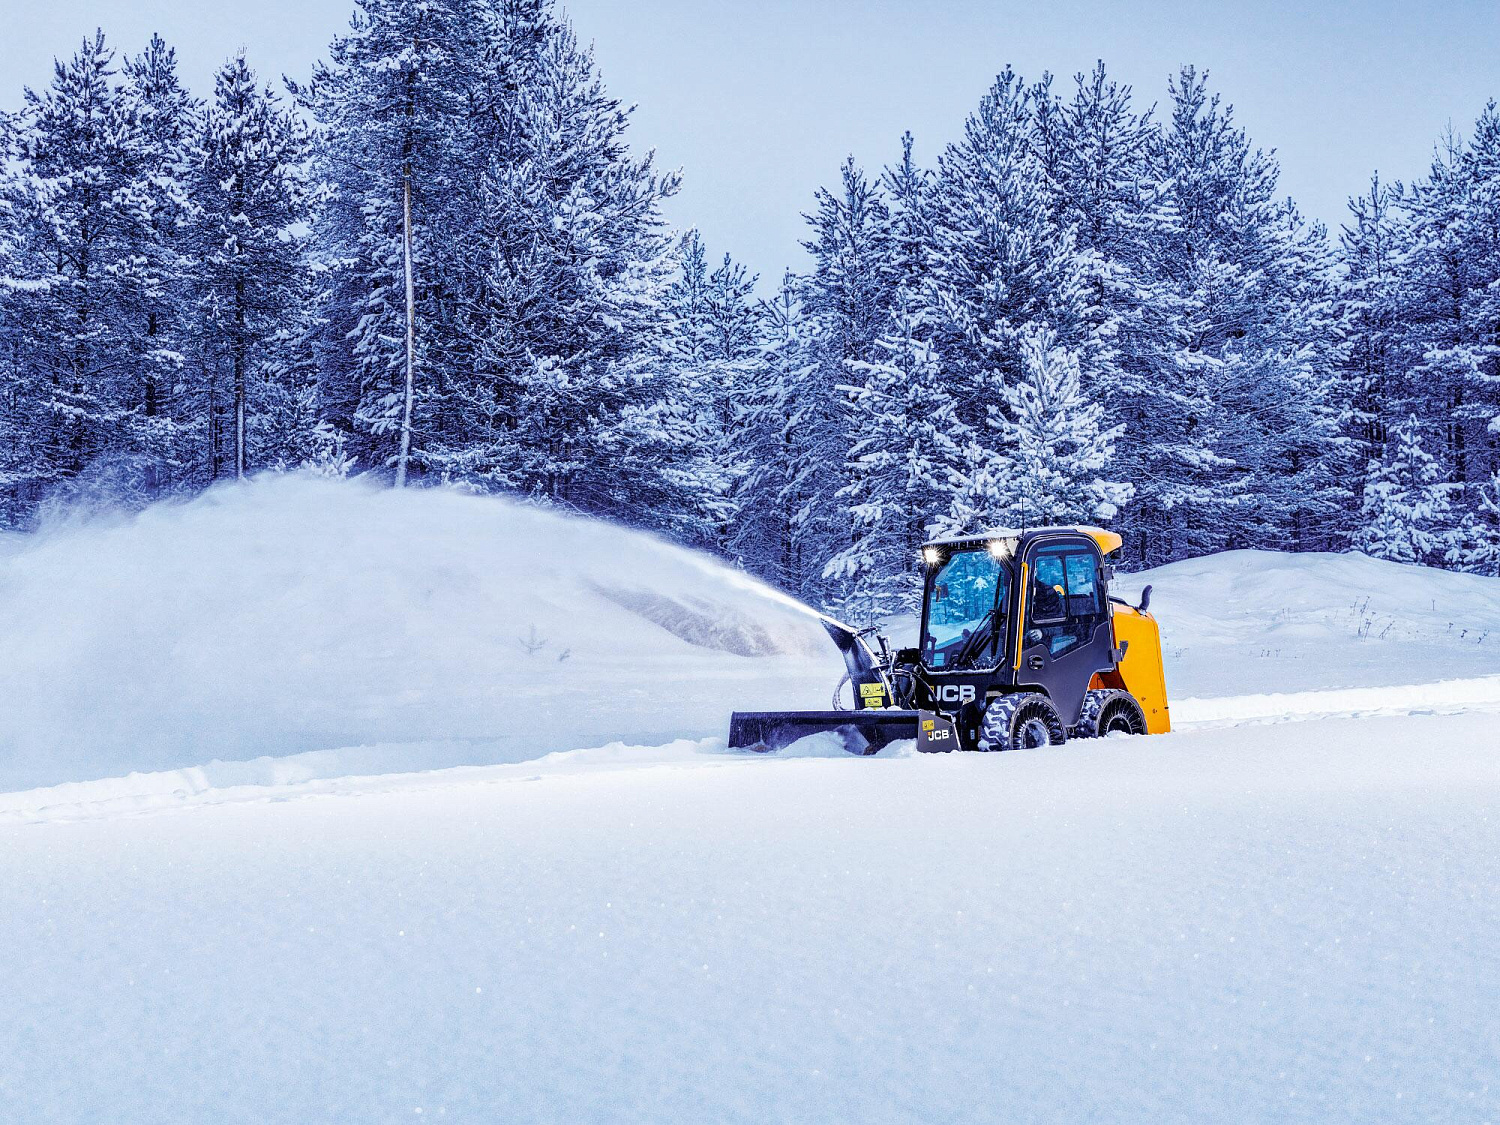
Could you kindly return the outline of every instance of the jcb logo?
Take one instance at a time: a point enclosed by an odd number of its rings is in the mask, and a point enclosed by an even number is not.
[[[974,701],[976,697],[976,687],[971,684],[947,684],[936,687],[936,698],[941,702],[966,704]]]

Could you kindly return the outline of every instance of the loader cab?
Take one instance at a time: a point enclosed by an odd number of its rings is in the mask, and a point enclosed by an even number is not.
[[[934,705],[961,701],[981,707],[987,695],[1014,690],[1037,690],[1049,695],[1066,725],[1075,724],[1093,676],[1114,666],[1114,646],[1107,586],[1110,574],[1105,555],[1118,545],[1118,537],[1098,529],[1058,527],[935,541],[923,547],[926,570],[919,655]]]

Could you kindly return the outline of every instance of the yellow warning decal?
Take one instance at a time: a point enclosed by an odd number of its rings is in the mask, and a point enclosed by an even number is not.
[[[883,698],[884,694],[884,686],[879,683],[866,683],[860,685],[860,693],[863,698],[870,699],[876,699]]]
[[[927,719],[922,721],[922,730],[931,732],[935,727],[935,721],[931,719]]]

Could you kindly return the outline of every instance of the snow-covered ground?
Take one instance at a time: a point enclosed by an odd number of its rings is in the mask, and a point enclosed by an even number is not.
[[[860,760],[812,740],[777,758],[726,753],[719,738],[732,706],[821,706],[840,667],[813,620],[739,574],[631,533],[477,498],[275,479],[119,520],[0,540],[0,699],[0,964],[0,1119],[29,1122],[742,1121],[1493,1121],[1500,1117],[1500,1021],[1492,980],[1500,953],[1500,658],[1500,583],[1345,557],[1239,553],[1179,564],[1122,582],[1153,582],[1179,733],[1004,755],[917,755],[906,745]]]

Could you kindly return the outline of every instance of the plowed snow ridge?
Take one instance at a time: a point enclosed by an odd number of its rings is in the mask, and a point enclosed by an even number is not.
[[[1468,679],[1384,687],[1265,694],[1217,698],[1190,698],[1171,704],[1174,727],[1182,730],[1339,717],[1369,717],[1423,713],[1453,713],[1500,710],[1500,675]]]

